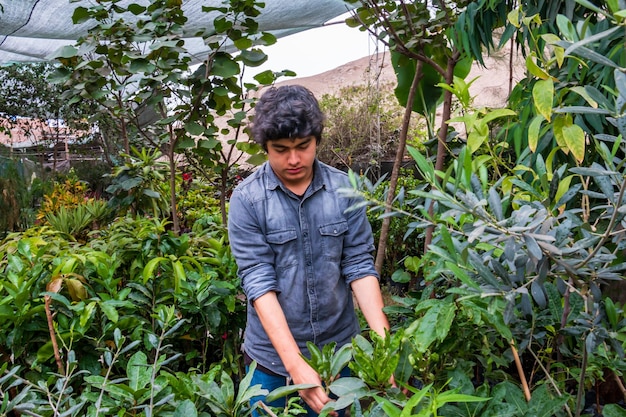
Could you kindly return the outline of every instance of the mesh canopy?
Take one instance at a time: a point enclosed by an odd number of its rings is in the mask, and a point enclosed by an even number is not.
[[[61,47],[73,44],[76,39],[86,34],[89,29],[95,25],[94,20],[74,25],[71,18],[76,7],[91,7],[95,2],[87,0],[76,1],[64,0],[0,0],[0,64],[15,62],[32,62],[49,60],[51,55]],[[342,0],[265,0],[265,6],[257,20],[260,30],[270,32],[277,37],[281,37],[305,30],[321,26],[326,22],[346,12],[350,7]],[[202,6],[223,6],[223,0],[184,0],[182,8],[188,20],[184,28],[185,38],[185,47],[194,58],[194,63],[199,61],[210,51],[201,38],[193,37],[197,32],[212,28],[212,23],[217,14],[202,12]],[[132,3],[149,4],[146,0],[124,1],[118,4],[125,5]],[[129,13],[123,17],[126,21],[130,22],[137,17]]]

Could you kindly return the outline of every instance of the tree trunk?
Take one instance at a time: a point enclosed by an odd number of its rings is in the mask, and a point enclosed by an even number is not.
[[[438,142],[435,166],[435,171],[443,171],[446,154],[447,156],[446,140],[448,132],[448,121],[451,115],[452,99],[452,92],[445,90],[442,110],[441,123],[438,133]],[[455,66],[458,61],[460,54],[457,49],[448,60],[445,78],[445,83],[452,85],[454,78],[454,70]],[[426,227],[424,245],[424,254],[427,250],[432,240],[434,226]],[[434,202],[431,202],[428,211],[430,218],[434,213]],[[412,286],[416,283],[411,282]]]
[[[180,224],[177,211],[176,184],[176,176],[177,168],[175,158],[175,149],[177,142],[176,132],[174,132],[171,124],[168,124],[170,141],[168,150],[169,158],[169,171],[170,193],[170,211],[172,219],[172,227],[173,231],[176,235],[180,235]]]
[[[394,163],[390,177],[389,186],[386,202],[385,213],[389,213],[395,196],[400,167],[401,167],[405,151],[410,122],[414,100],[419,83],[422,77],[422,71],[423,61],[417,61],[415,74],[408,94],[406,106],[402,124],[398,147],[396,153]],[[391,217],[388,216],[383,219],[375,264],[375,267],[378,273],[382,275],[382,268],[384,260],[389,232]]]

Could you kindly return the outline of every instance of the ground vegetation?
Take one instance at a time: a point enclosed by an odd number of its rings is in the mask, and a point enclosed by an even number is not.
[[[493,28],[500,28],[499,42],[515,42],[526,56],[526,76],[512,87],[506,108],[475,108],[468,89],[472,82],[458,75],[430,81],[453,105],[438,129],[402,127],[413,167],[398,170],[397,187],[386,177],[372,178],[350,170],[351,187],[343,192],[362,197],[377,234],[389,218],[390,249],[384,250],[383,282],[389,285],[387,312],[394,327],[385,338],[366,329],[347,346],[311,347],[310,363],[336,398],[323,412],[349,407],[351,416],[622,416],[626,413],[624,380],[626,336],[624,288],[625,263],[626,53],[626,6],[620,1],[511,2],[494,0],[464,3],[440,2],[442,22],[397,19],[390,26],[406,44],[423,29],[446,46],[446,58],[479,60],[493,45]],[[119,145],[104,193],[96,193],[75,171],[49,181],[35,180],[19,162],[0,160],[0,206],[7,215],[0,247],[0,416],[247,416],[257,406],[271,415],[298,415],[303,409],[294,394],[304,386],[292,386],[269,393],[269,397],[290,396],[286,409],[272,409],[248,400],[261,392],[245,376],[240,348],[246,311],[224,225],[228,196],[240,165],[224,158],[229,151],[216,134],[243,130],[252,101],[242,96],[246,86],[237,83],[240,65],[263,61],[255,47],[274,40],[255,32],[254,18],[262,4],[236,1],[217,9],[216,33],[203,34],[217,49],[191,77],[178,35],[183,19],[175,2],[152,2],[150,6],[103,1],[92,8],[77,7],[75,21],[96,17],[94,30],[76,46],[60,51],[57,77],[70,97],[83,97],[108,115]],[[379,157],[359,113],[338,105],[332,96],[322,100],[341,115],[328,124],[341,130],[353,116],[365,133],[357,133],[371,160]],[[359,9],[361,25],[375,25],[376,16],[398,17],[404,7],[422,10],[422,2],[363,3],[386,9],[382,14]],[[323,151],[345,166],[356,150],[339,141],[341,133]],[[122,11],[145,16],[136,29],[112,18]],[[218,48],[226,37],[238,44],[244,56],[225,55]],[[240,137],[229,143],[247,155],[259,155],[254,145]],[[141,127],[135,109],[150,108],[157,121]],[[443,165],[428,143],[448,147]],[[215,114],[233,114],[225,129],[216,126]],[[376,100],[370,114],[382,114],[392,108]],[[259,74],[258,83],[273,83],[278,73]],[[351,378],[334,378],[346,365],[352,370]],[[392,132],[396,117],[385,118],[384,131]],[[410,79],[419,81],[419,63],[414,61]],[[147,38],[156,40],[152,48],[137,49]],[[179,165],[175,155],[192,155]],[[392,374],[398,386],[388,384]]]

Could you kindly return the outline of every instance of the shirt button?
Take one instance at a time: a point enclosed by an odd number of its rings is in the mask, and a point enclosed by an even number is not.
[[[306,265],[309,266],[311,266],[311,261],[306,261]]]

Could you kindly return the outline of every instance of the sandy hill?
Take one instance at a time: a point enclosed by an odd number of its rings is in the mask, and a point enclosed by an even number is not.
[[[342,88],[354,85],[361,85],[369,83],[377,83],[381,85],[390,84],[395,86],[396,80],[395,74],[391,65],[389,53],[385,54],[384,53],[368,56],[347,63],[328,71],[313,76],[303,77],[298,77],[278,82],[277,85],[285,85],[300,84],[306,87],[313,92],[316,97],[320,98],[325,94],[336,94]]]
[[[390,60],[390,53],[381,53],[375,55],[367,56],[314,76],[293,78],[279,82],[277,85],[292,84],[301,84],[308,88],[319,98],[324,94],[334,94],[344,87],[369,83],[375,83],[395,87],[396,79]],[[524,76],[524,59],[518,55],[513,56],[513,71],[509,71],[509,47],[505,48],[485,58],[485,66],[474,63],[471,71],[466,80],[466,83],[476,78],[470,88],[475,107],[500,107],[505,106],[509,92],[509,80],[514,84]]]

